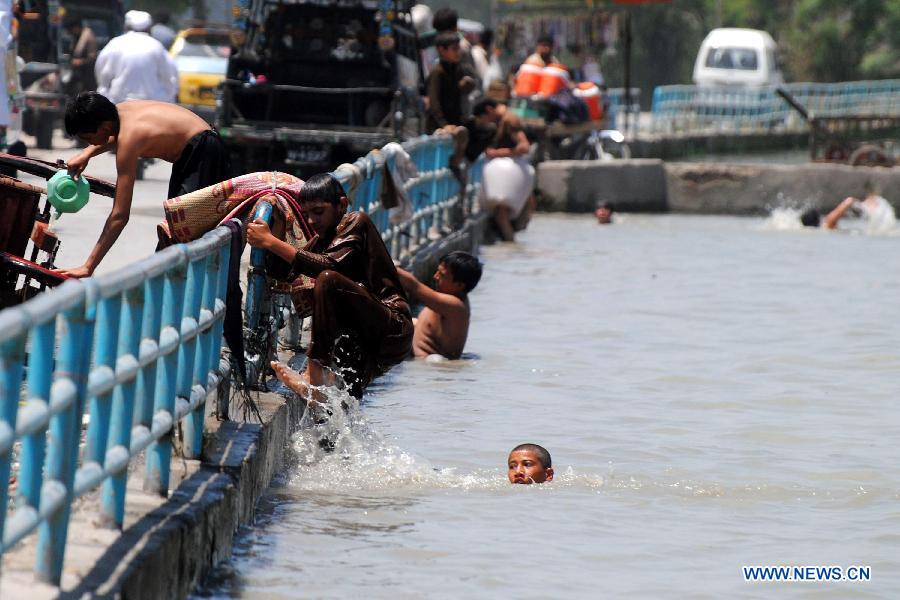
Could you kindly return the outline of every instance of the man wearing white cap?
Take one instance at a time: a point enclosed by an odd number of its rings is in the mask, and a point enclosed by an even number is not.
[[[98,84],[97,91],[115,103],[138,99],[174,102],[177,94],[178,77],[176,65],[163,46],[148,33],[152,25],[152,17],[148,12],[131,10],[125,14],[126,33],[111,40],[97,57],[95,71]]]

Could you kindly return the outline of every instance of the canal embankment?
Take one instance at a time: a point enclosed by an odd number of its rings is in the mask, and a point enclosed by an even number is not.
[[[34,535],[4,554],[0,593],[1,598],[50,598],[115,597],[133,599],[186,598],[214,566],[229,558],[237,528],[253,523],[257,502],[284,464],[286,449],[304,414],[303,402],[268,392],[250,392],[260,412],[242,419],[238,396],[232,397],[230,412],[234,419],[221,421],[216,418],[217,394],[207,398],[204,448],[199,460],[184,459],[177,450],[167,499],[145,490],[145,466],[142,459],[129,464],[128,498],[123,532],[97,525],[97,506],[101,503],[99,489],[73,504],[65,566],[60,587],[37,581],[32,570],[39,547]],[[484,234],[486,216],[478,213],[465,218],[459,226],[412,249],[404,266],[426,281],[443,255],[454,250],[476,252]]]
[[[537,171],[537,189],[541,211],[590,212],[602,201],[614,203],[617,210],[628,212],[670,212],[698,214],[761,215],[779,207],[815,208],[821,211],[830,210],[847,196],[862,197],[866,184],[873,184],[896,210],[900,210],[900,167],[854,167],[831,163],[781,164],[742,164],[667,162],[657,159],[632,159],[608,161],[550,161],[539,164]]]

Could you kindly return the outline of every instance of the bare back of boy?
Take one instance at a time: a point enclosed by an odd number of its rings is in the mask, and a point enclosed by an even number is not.
[[[458,309],[445,311],[443,315],[427,306],[423,308],[416,321],[413,340],[413,352],[415,357],[423,358],[433,354],[439,354],[451,359],[459,358],[465,346],[470,320],[470,312],[468,300],[457,299],[461,305]]]
[[[207,122],[189,110],[175,104],[155,101],[133,100],[116,105],[119,115],[120,125],[117,143],[117,153],[122,159],[147,158],[157,158],[173,163],[177,161],[188,142],[196,135],[211,128]]]

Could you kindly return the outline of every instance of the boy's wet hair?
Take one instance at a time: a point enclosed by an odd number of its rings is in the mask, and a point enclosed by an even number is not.
[[[496,108],[499,104],[495,99],[489,98],[481,98],[473,107],[472,112],[475,117],[483,115],[487,112],[487,108]]]
[[[598,209],[606,209],[611,212],[615,212],[615,207],[614,203],[607,201],[601,201],[596,204]]]
[[[552,467],[552,461],[550,453],[543,447],[539,445],[531,443],[525,443],[517,446],[510,451],[510,454],[519,451],[527,451],[534,452],[544,469]]]
[[[321,173],[312,176],[306,180],[301,189],[298,198],[299,203],[319,201],[324,201],[336,206],[346,194],[340,182],[329,173]]]
[[[802,225],[806,227],[818,227],[820,223],[820,216],[817,210],[813,209],[807,209],[801,214],[800,219]]]
[[[555,45],[555,41],[553,35],[546,33],[542,33],[537,37],[536,44],[544,44],[548,45],[552,47]]]
[[[447,31],[438,34],[435,38],[435,46],[439,48],[446,48],[451,46],[460,44],[460,39],[457,33],[451,31]]]
[[[446,266],[455,281],[464,284],[464,293],[469,293],[478,283],[482,274],[482,266],[476,257],[466,252],[460,251],[453,251],[443,257],[439,262]]]
[[[71,137],[80,134],[94,134],[103,122],[110,121],[119,126],[119,116],[116,106],[108,98],[94,91],[80,93],[67,103],[64,120],[66,131]]]
[[[448,7],[442,7],[435,12],[432,19],[432,26],[434,30],[439,32],[454,31],[458,28],[458,13],[455,9]]]

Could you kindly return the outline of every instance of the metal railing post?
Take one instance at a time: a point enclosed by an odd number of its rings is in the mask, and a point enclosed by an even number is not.
[[[54,382],[51,391],[51,404],[69,402],[69,406],[50,420],[50,443],[46,469],[46,480],[51,486],[52,493],[49,498],[46,483],[42,495],[41,512],[50,512],[39,528],[36,574],[40,580],[56,585],[60,583],[74,488],[74,475],[78,457],[77,442],[81,432],[81,421],[86,393],[92,336],[92,323],[88,320],[84,301],[60,314],[61,332],[61,344]],[[43,506],[57,504],[61,495],[63,499],[62,505],[54,510],[45,510]]]
[[[231,241],[219,252],[219,268],[216,281],[215,307],[217,311],[221,310],[223,317],[215,322],[214,329],[211,355],[212,369],[221,364],[221,351],[223,339],[224,327],[225,302],[227,294],[229,273],[231,257]],[[219,419],[228,418],[228,387],[224,391],[220,390],[216,400],[217,408],[216,412]]]
[[[190,404],[195,377],[195,367],[199,341],[199,319],[202,301],[204,281],[208,263],[208,256],[189,260],[180,332],[182,341],[178,348],[178,370],[176,390],[176,397],[181,398]],[[192,428],[188,422],[188,426],[183,428],[183,455],[187,457],[199,452],[202,444],[202,432],[199,439],[188,439],[188,436],[193,434]],[[207,383],[204,379],[202,383],[205,389]]]
[[[118,340],[121,310],[121,294],[116,294],[111,297],[89,300],[88,313],[95,313],[98,325],[94,347],[94,359],[95,369],[99,367],[110,377],[114,378],[117,360]],[[110,425],[113,389],[98,396],[90,398],[89,410],[90,422],[88,426],[84,456],[84,462],[93,461],[100,465],[104,464]],[[93,281],[87,279],[86,284],[95,285]]]
[[[141,322],[141,339],[139,347],[139,363],[141,367],[137,375],[136,390],[136,403],[134,417],[134,425],[145,426],[149,433],[152,423],[155,393],[157,365],[158,361],[156,357],[159,345],[159,341],[162,324],[162,305],[164,285],[164,277],[161,273],[147,279],[143,285],[143,306]]]
[[[142,283],[125,291],[122,298],[118,347],[118,358],[116,364],[116,374],[131,370],[137,371],[134,378],[116,387],[113,394],[110,427],[107,446],[109,449],[103,463],[108,469],[110,461],[106,459],[112,451],[119,448],[130,452],[132,428],[134,418],[135,400],[140,373],[139,360],[143,322],[146,311],[144,305],[146,284]],[[121,529],[124,521],[127,480],[127,466],[104,481],[101,496],[101,520],[104,525]]]
[[[265,251],[258,248],[252,248],[250,259],[250,268],[248,273],[247,296],[245,304],[246,315],[245,319],[247,327],[252,330],[256,330],[258,326],[264,298],[264,291],[266,279],[265,270]],[[254,213],[254,220],[258,218],[271,224],[273,207],[269,202],[260,202],[257,206]]]
[[[50,397],[56,337],[56,317],[37,326],[31,332],[29,364],[27,375],[28,398],[25,404],[37,410],[47,410]],[[21,468],[19,476],[19,502],[37,511],[40,505],[42,478],[42,470],[46,454],[46,430],[36,429],[22,440]]]
[[[179,383],[179,394],[191,401],[192,386],[199,384],[205,391],[208,386],[208,376],[211,367],[209,353],[211,348],[211,321],[213,316],[218,268],[218,252],[193,263],[193,278],[200,280],[194,282],[197,287],[197,297],[191,307],[192,315],[196,315],[195,327],[199,327],[208,322],[210,327],[204,331],[198,331],[195,339],[187,345],[182,345],[185,361],[181,366],[185,371]],[[185,458],[195,459],[200,457],[202,451],[205,402],[201,402],[198,406],[188,414],[183,428],[184,440],[183,454]]]
[[[0,406],[3,422],[0,422],[0,541],[3,537],[8,499],[8,483],[10,475],[14,440],[22,377],[25,359],[25,348],[26,332],[23,331],[0,343]]]
[[[165,429],[169,432],[147,448],[147,477],[145,481],[145,489],[165,497],[168,493],[171,459],[178,366],[178,350],[181,341],[180,330],[187,272],[186,255],[182,246],[173,246],[172,251],[179,254],[181,260],[177,266],[167,270],[164,276],[162,307],[162,318],[159,342],[160,356],[157,363],[156,382],[154,390],[154,411],[151,430]]]

